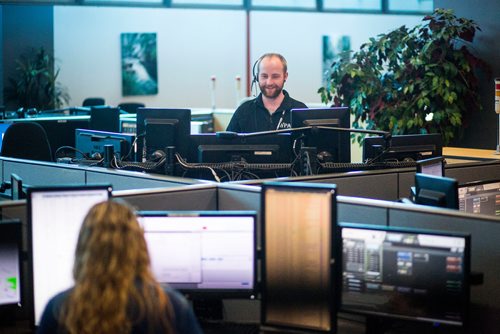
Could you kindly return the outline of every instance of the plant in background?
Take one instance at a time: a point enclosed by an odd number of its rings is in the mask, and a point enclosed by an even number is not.
[[[55,67],[54,58],[50,55],[46,53],[43,47],[37,50],[33,49],[28,53],[21,56],[16,61],[16,72],[17,76],[14,78],[9,78],[9,85],[5,90],[5,97],[7,102],[11,103],[23,108],[35,108],[39,110],[55,109],[69,103],[70,98],[67,90],[58,83],[57,79],[60,69]]]
[[[477,91],[478,80],[474,71],[479,67],[487,68],[486,64],[471,53],[467,47],[473,40],[476,30],[481,30],[473,20],[455,17],[452,10],[436,9],[433,14],[423,18],[424,23],[411,29],[403,26],[386,34],[379,35],[361,46],[359,51],[353,53],[350,60],[339,60],[332,64],[329,88],[321,87],[318,91],[324,103],[329,104],[349,106],[354,118],[353,127],[388,131],[395,135],[410,134],[441,133],[446,146],[452,139],[458,137],[470,114],[482,109]],[[357,136],[358,143],[362,140],[362,136]]]

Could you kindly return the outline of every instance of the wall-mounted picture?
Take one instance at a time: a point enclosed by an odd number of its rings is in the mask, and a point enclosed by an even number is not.
[[[123,96],[140,95],[153,95],[158,93],[157,57],[157,42],[156,33],[122,33],[121,38],[122,81],[122,92]]]
[[[322,70],[323,75],[322,78],[323,86],[326,87],[330,84],[330,71],[332,63],[340,58],[348,60],[350,56],[349,52],[351,49],[351,41],[350,36],[344,35],[331,36],[323,35],[322,38],[322,51],[323,57],[322,61],[323,65]]]

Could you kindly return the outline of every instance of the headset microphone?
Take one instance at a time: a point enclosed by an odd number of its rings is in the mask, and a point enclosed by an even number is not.
[[[255,89],[255,92],[254,91],[254,86],[257,82],[258,84],[258,73],[256,73],[256,68],[260,60],[260,58],[254,62],[252,69],[252,75],[253,77],[251,85],[251,92],[253,92],[255,93],[253,95],[255,96],[257,95],[256,93],[257,89]]]

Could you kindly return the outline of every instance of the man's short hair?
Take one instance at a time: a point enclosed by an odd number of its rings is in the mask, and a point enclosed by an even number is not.
[[[288,72],[287,71],[287,62],[286,60],[281,54],[277,53],[265,53],[257,60],[256,65],[257,70],[256,71],[256,75],[257,79],[259,75],[260,65],[261,63],[264,58],[272,58],[274,57],[279,58],[283,66],[284,73]]]

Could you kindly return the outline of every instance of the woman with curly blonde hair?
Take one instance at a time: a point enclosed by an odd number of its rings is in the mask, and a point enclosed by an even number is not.
[[[107,201],[93,206],[85,218],[79,234],[73,271],[74,287],[57,295],[50,300],[43,313],[38,333],[98,334],[119,333],[201,333],[201,330],[189,304],[183,296],[168,287],[162,288],[153,277],[150,267],[150,260],[144,235],[134,213],[127,205],[114,201]]]

